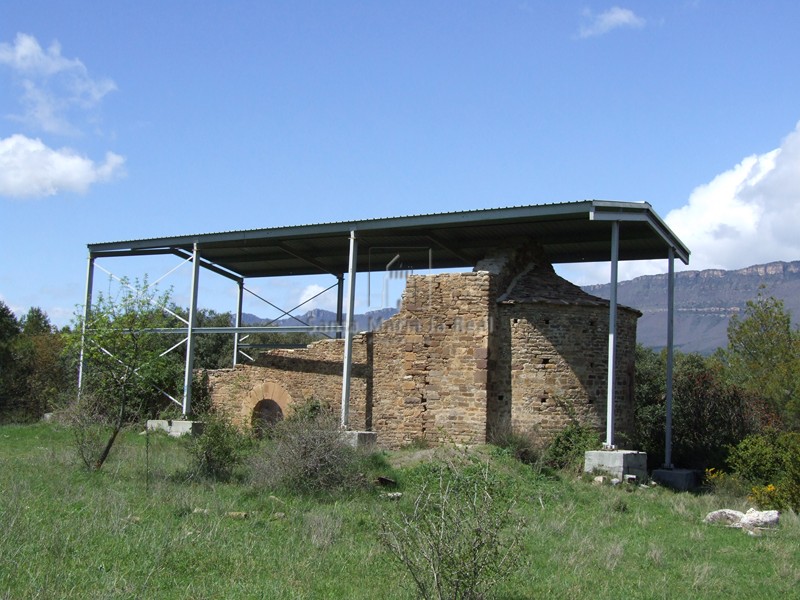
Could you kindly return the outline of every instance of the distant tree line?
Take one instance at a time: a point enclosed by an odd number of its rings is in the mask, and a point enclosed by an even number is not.
[[[0,422],[17,421],[27,421],[39,418],[53,406],[62,400],[64,392],[74,386],[73,377],[65,353],[66,334],[52,325],[46,313],[38,307],[33,307],[19,320],[5,303],[0,300]]]

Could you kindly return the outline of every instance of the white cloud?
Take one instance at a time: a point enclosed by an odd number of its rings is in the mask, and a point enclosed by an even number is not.
[[[118,89],[111,79],[93,79],[84,64],[78,59],[69,59],[61,55],[61,46],[54,41],[47,50],[43,49],[34,36],[18,33],[13,44],[0,43],[0,64],[10,68],[14,74],[20,78],[19,84],[23,91],[20,99],[24,113],[12,117],[45,132],[59,134],[76,134],[78,129],[68,119],[68,112],[75,108],[84,110],[96,107],[107,93]]]
[[[65,192],[85,193],[92,184],[110,180],[123,174],[124,157],[108,151],[103,163],[96,163],[68,148],[55,150],[47,146],[40,139],[32,139],[20,134],[16,134],[0,140],[0,196],[19,198],[30,198],[50,196]]]
[[[309,284],[302,290],[298,304],[310,300],[305,304],[294,314],[301,314],[310,310],[319,309],[336,311],[336,293],[335,289],[328,290],[327,293],[321,293],[327,289],[320,284]]]
[[[637,16],[632,10],[615,6],[602,13],[595,15],[588,9],[583,13],[585,18],[589,19],[588,23],[580,27],[579,34],[579,38],[585,38],[603,35],[615,29],[624,27],[631,28],[643,28],[646,22],[644,18]]]
[[[59,43],[54,41],[45,53],[34,36],[18,33],[13,46],[6,43],[0,44],[0,64],[7,64],[17,71],[24,73],[49,76],[62,71],[67,71],[75,69],[86,69],[78,59],[67,59],[61,56],[61,48]]]
[[[794,131],[785,138],[779,148],[766,153],[747,157],[734,167],[693,191],[686,205],[669,213],[665,221],[692,251],[692,269],[716,268],[731,269],[778,260],[800,260],[800,237],[796,231],[800,221],[800,122]]]
[[[685,205],[668,213],[664,221],[691,251],[690,264],[687,268],[676,260],[676,269],[702,270],[716,268],[729,270],[781,260],[787,261],[800,259],[800,155],[800,122],[793,131],[787,136],[778,148],[760,155],[749,156],[733,167],[694,189]],[[606,263],[589,265],[560,267],[559,272],[577,284],[608,282],[610,268]],[[654,261],[633,261],[620,263],[620,279],[628,279],[642,275],[666,272],[666,260]]]

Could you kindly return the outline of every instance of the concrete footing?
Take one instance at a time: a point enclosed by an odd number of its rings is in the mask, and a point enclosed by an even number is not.
[[[185,435],[198,435],[202,433],[203,423],[198,421],[180,420],[148,420],[146,424],[147,431],[163,431],[173,437],[179,437]]]
[[[664,468],[654,470],[652,474],[653,480],[666,487],[680,491],[691,491],[697,489],[701,483],[700,480],[699,472],[687,469],[673,469]]]
[[[354,448],[364,448],[369,449],[375,447],[377,443],[377,433],[368,431],[344,431],[343,433],[345,441]]]
[[[627,475],[634,475],[639,482],[647,481],[647,454],[643,452],[624,450],[598,450],[585,452],[584,472],[602,471],[623,481]]]

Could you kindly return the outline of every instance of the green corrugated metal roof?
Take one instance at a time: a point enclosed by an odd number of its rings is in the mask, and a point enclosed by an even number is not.
[[[409,269],[471,267],[491,249],[534,240],[541,244],[554,264],[563,263],[608,261],[610,257],[611,221],[620,220],[620,260],[665,259],[671,246],[676,257],[688,264],[689,250],[669,229],[647,203],[588,200],[576,202],[524,206],[247,230],[89,244],[89,252],[95,257],[171,253],[183,256],[192,252],[195,242],[207,266],[216,266],[241,278],[347,272],[350,232],[355,230],[359,243],[357,271],[380,271],[399,253],[397,267]]]

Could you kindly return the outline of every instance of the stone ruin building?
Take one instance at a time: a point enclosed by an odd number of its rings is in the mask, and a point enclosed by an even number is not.
[[[540,247],[531,245],[492,252],[469,272],[409,276],[399,312],[374,331],[358,333],[353,340],[353,365],[350,404],[350,429],[377,432],[380,446],[399,447],[421,439],[431,443],[482,443],[496,431],[531,431],[546,440],[573,421],[604,429],[606,416],[606,374],[608,362],[608,301],[590,295],[557,275]],[[262,353],[253,364],[209,372],[213,402],[244,426],[285,416],[293,403],[315,399],[338,409],[341,395],[344,339],[323,339],[301,349],[275,349]],[[636,323],[640,312],[619,306],[615,418],[617,430],[629,434],[633,424],[633,375]]]
[[[165,332],[185,335],[186,359],[182,400],[173,399],[189,418],[195,341],[199,334],[234,335],[233,368],[209,372],[213,401],[244,427],[285,417],[293,406],[311,399],[342,410],[342,421],[350,430],[376,432],[380,446],[398,447],[415,441],[469,443],[486,442],[493,433],[511,430],[535,433],[545,440],[573,421],[606,429],[606,447],[614,448],[614,431],[629,433],[633,425],[633,365],[638,311],[616,305],[617,264],[621,260],[668,259],[669,268],[667,364],[670,371],[675,257],[688,265],[689,251],[646,202],[585,201],[536,205],[88,244],[85,316],[90,312],[95,261],[128,257],[172,256],[192,265],[189,317],[184,325]],[[275,349],[261,353],[252,364],[238,365],[240,336],[260,329],[240,326],[245,282],[253,278],[332,274],[338,287],[337,330],[346,339],[324,339],[299,349]],[[399,249],[412,269],[473,269],[469,271],[409,276],[398,313],[373,331],[357,333],[343,324],[352,322],[356,274],[388,270]],[[233,327],[205,328],[196,325],[201,269],[234,282],[238,288],[238,306]],[[552,264],[600,261],[611,264],[611,302],[593,297],[555,274]],[[343,320],[345,274],[348,288],[347,321]]]

